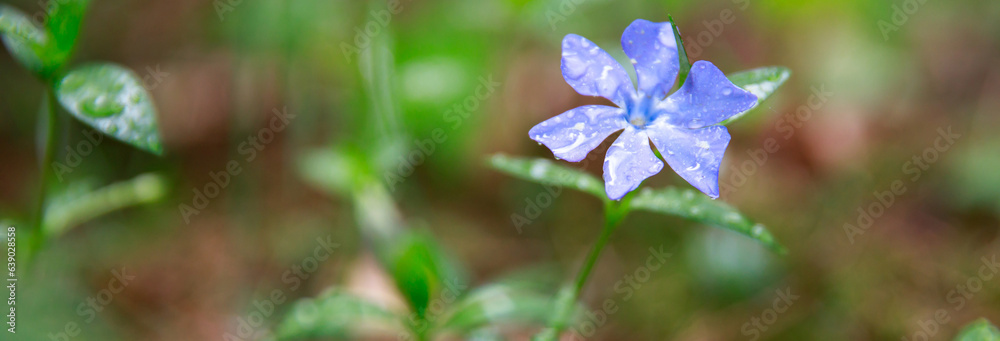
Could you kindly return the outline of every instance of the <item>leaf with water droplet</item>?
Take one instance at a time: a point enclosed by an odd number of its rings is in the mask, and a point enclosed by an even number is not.
[[[15,8],[6,4],[0,4],[0,36],[11,55],[24,67],[40,76],[47,73],[46,71],[55,68],[50,43],[51,39],[47,31],[35,25],[32,20],[26,14]]]
[[[149,94],[138,77],[128,69],[114,64],[93,64],[78,68],[66,74],[56,85],[56,92],[60,102],[67,111],[82,122],[101,132],[119,140],[158,155],[163,154],[159,135],[155,107]]]
[[[763,225],[757,224],[747,218],[736,209],[720,201],[714,200],[691,189],[681,189],[669,187],[655,190],[647,188],[641,190],[628,204],[630,209],[636,209],[677,216],[690,220],[734,231],[756,240],[778,254],[786,254],[786,250]]]
[[[489,160],[489,164],[493,168],[521,179],[543,184],[559,186],[577,190],[590,194],[607,201],[603,182],[588,173],[559,164],[548,159],[538,158],[534,159],[510,157],[500,154],[492,156]]]
[[[757,98],[757,102],[753,108],[733,116],[729,118],[722,123],[724,125],[734,121],[746,115],[757,107],[780,87],[791,75],[791,71],[787,68],[779,66],[771,66],[752,69],[727,75],[727,78],[735,85],[754,94]]]

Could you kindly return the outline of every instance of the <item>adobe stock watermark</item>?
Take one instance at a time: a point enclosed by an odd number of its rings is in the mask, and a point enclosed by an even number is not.
[[[615,283],[613,287],[617,296],[613,298],[608,298],[604,300],[598,309],[584,312],[585,319],[570,328],[570,340],[584,340],[595,335],[597,331],[607,323],[610,316],[616,313],[619,309],[619,303],[628,302],[643,285],[649,281],[654,273],[662,268],[668,259],[672,257],[672,253],[665,252],[662,244],[658,248],[648,247],[649,255],[644,263]]]
[[[910,175],[905,179],[899,179],[892,181],[887,189],[874,191],[872,195],[876,199],[866,206],[860,206],[856,209],[858,214],[855,220],[856,225],[846,222],[843,226],[844,231],[850,243],[854,245],[856,237],[862,235],[871,228],[875,221],[883,215],[896,201],[897,197],[905,193],[908,189],[908,185],[917,182],[925,171],[929,169],[931,165],[938,161],[942,153],[947,152],[962,135],[954,133],[951,126],[944,128],[938,128],[934,142],[920,153],[913,155],[911,159],[903,164],[901,168],[902,175]]]
[[[47,1],[43,0],[37,0],[36,4],[38,8],[30,17],[34,24],[41,27],[45,27],[45,22],[48,16],[52,15],[58,11],[59,7],[71,1],[78,1],[76,0],[51,0]]]
[[[720,179],[720,192],[723,196],[733,193],[746,184],[747,180],[753,175],[769,160],[770,156],[780,150],[782,142],[791,139],[799,128],[803,126],[805,122],[811,119],[816,112],[826,105],[835,94],[827,89],[826,84],[822,84],[818,87],[813,86],[805,104],[800,105],[796,110],[785,114],[775,122],[774,129],[781,134],[781,141],[771,137],[764,140],[761,148],[749,149],[745,152],[751,157],[737,165],[729,166],[728,176]]]
[[[178,205],[178,209],[186,224],[190,224],[191,217],[198,215],[231,183],[232,178],[242,173],[243,164],[248,164],[256,159],[259,153],[263,151],[269,144],[273,142],[277,134],[285,130],[290,123],[296,116],[288,113],[287,106],[281,110],[273,109],[273,115],[269,121],[268,125],[260,129],[254,134],[250,135],[237,146],[237,153],[242,156],[242,164],[240,159],[232,159],[227,162],[224,168],[218,171],[209,171],[210,181],[199,187],[192,188],[192,197],[190,204],[182,203]]]
[[[414,147],[407,152],[398,156],[396,168],[384,171],[383,178],[385,183],[390,192],[395,192],[397,185],[403,183],[405,179],[412,175],[416,168],[424,163],[428,157],[434,153],[439,145],[447,141],[449,131],[439,127],[432,130],[428,138],[414,140]],[[478,110],[483,102],[494,94],[501,83],[494,80],[492,74],[485,77],[479,77],[479,84],[471,95],[466,96],[463,100],[452,104],[451,108],[445,110],[442,116],[443,122],[451,122],[450,131],[458,130],[470,116],[474,112]]]
[[[83,326],[92,323],[96,318],[98,314],[104,311],[105,307],[112,303],[115,297],[127,288],[129,284],[135,280],[135,276],[128,274],[127,268],[123,267],[120,271],[116,269],[111,271],[111,278],[105,288],[100,290],[93,296],[88,297],[76,306],[76,314],[81,319]],[[48,333],[49,339],[53,341],[70,341],[82,334],[81,324],[76,321],[72,321],[65,323],[62,329],[54,333]]]
[[[7,270],[6,287],[6,301],[8,308],[6,315],[5,323],[9,326],[7,331],[12,334],[16,334],[17,316],[17,284],[18,280],[17,273],[17,235],[15,226],[7,226],[5,231],[6,249],[6,263],[5,270]]]
[[[569,16],[576,12],[579,6],[588,1],[589,0],[562,0],[553,8],[549,8],[545,13],[546,18],[552,31],[556,31],[556,25],[561,22],[566,21]]]
[[[524,209],[519,212],[511,213],[510,217],[511,221],[519,235],[523,233],[523,227],[532,224],[541,215],[543,211],[550,207],[563,192],[563,186],[547,183],[543,184],[544,191],[535,195],[524,198],[525,205]],[[540,178],[547,170],[552,165],[537,163],[529,171],[534,176]],[[581,161],[578,169],[582,170],[587,168],[590,162],[591,154],[588,157]],[[563,173],[562,176],[567,177],[573,176],[572,173]],[[557,179],[558,180],[565,180],[565,178]],[[559,181],[558,182],[564,183],[567,181]]]
[[[236,7],[243,3],[244,0],[213,0],[213,6],[216,12],[220,22],[224,21],[227,14],[234,11]]]
[[[105,139],[105,135],[93,129],[87,128],[81,129],[81,133],[85,138],[77,142],[75,146],[65,145],[66,152],[61,161],[57,160],[52,162],[51,166],[56,177],[59,182],[64,182],[64,175],[71,173],[82,163],[83,159],[90,155]]]
[[[153,91],[166,81],[171,75],[171,73],[164,71],[160,68],[160,64],[156,64],[155,66],[145,66],[145,72],[141,78],[142,82],[142,86],[148,91]]]
[[[286,286],[284,289],[280,288],[274,289],[262,300],[253,300],[252,309],[244,315],[236,317],[234,331],[228,331],[221,336],[225,341],[274,340],[273,336],[265,327],[266,322],[275,312],[277,308],[288,301],[287,293],[294,292],[300,288],[303,282],[319,269],[319,265],[329,259],[340,245],[330,240],[332,236],[328,235],[324,238],[316,238],[316,245],[308,256],[282,273],[281,280]]]
[[[353,45],[346,42],[341,42],[340,45],[342,52],[349,63],[353,62],[352,56],[357,56],[370,47],[373,40],[380,34],[387,29],[392,20],[393,16],[402,12],[404,8],[403,0],[389,0],[385,9],[373,10],[369,12],[368,20],[363,25],[353,27],[355,34],[353,40]],[[409,2],[413,0],[405,0],[405,2]]]
[[[927,0],[903,0],[901,5],[893,4],[892,7],[892,14],[888,21],[884,19],[878,21],[877,25],[886,42],[890,39],[889,35],[893,32],[898,31],[900,27],[906,24],[910,18],[910,16],[915,14]]]
[[[770,307],[765,309],[757,316],[753,316],[750,320],[741,326],[741,333],[745,336],[750,337],[750,341],[755,341],[775,323],[780,315],[786,312],[792,306],[794,302],[800,298],[798,295],[793,295],[790,287],[783,290],[779,289],[775,290],[775,297]]]
[[[689,57],[693,59],[701,55],[706,47],[714,43],[723,33],[727,26],[736,21],[735,10],[727,8],[720,11],[718,18],[710,20],[703,20],[702,23],[705,29],[696,34],[688,36],[684,41],[684,48]],[[750,0],[732,0],[732,3],[737,6],[737,10],[742,11],[746,10],[750,5]]]
[[[982,264],[978,269],[975,275],[968,278],[965,282],[957,284],[954,288],[947,293],[945,297],[947,303],[951,305],[950,310],[943,308],[935,310],[931,318],[918,320],[919,330],[910,335],[901,337],[900,341],[927,341],[935,337],[939,332],[942,326],[946,325],[952,321],[953,314],[958,313],[967,306],[968,300],[970,300],[983,289],[983,287],[994,279],[1000,271],[1000,265],[996,253],[989,258],[984,256],[980,259]]]

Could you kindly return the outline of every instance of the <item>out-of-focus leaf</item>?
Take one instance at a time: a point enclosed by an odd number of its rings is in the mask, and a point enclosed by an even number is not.
[[[90,0],[57,0],[53,1],[49,1],[48,8],[49,14],[44,24],[53,38],[55,49],[61,53],[64,62],[66,57],[69,56],[72,51],[80,31],[81,24]]]
[[[498,153],[489,159],[489,163],[493,168],[522,179],[548,185],[562,186],[591,194],[603,200],[608,200],[604,188],[603,182],[588,173],[557,164],[551,160],[538,158],[533,159],[509,157]]]
[[[5,45],[15,59],[30,71],[39,75],[43,74],[45,70],[51,68],[52,58],[48,50],[48,46],[51,39],[45,30],[35,25],[29,17],[19,10],[6,4],[0,4],[0,34]]]
[[[138,77],[128,69],[114,64],[96,64],[78,68],[65,75],[56,86],[56,92],[63,107],[79,120],[99,131],[131,145],[158,155],[163,154],[159,135],[155,109],[151,97]]]
[[[167,193],[167,181],[160,174],[144,174],[131,179],[113,184],[90,192],[84,187],[72,187],[62,194],[51,199],[45,209],[43,226],[46,235],[50,237],[58,236],[75,226],[105,214],[124,208],[157,201]]]
[[[791,75],[791,71],[787,68],[779,66],[770,66],[747,70],[727,75],[727,78],[735,85],[754,94],[757,98],[757,102],[753,108],[731,117],[721,124],[727,124],[736,120],[742,117],[758,106],[779,88]]]
[[[541,325],[548,321],[552,306],[551,296],[525,290],[502,284],[494,284],[477,289],[466,296],[454,306],[441,328],[458,332],[462,334],[470,333],[482,327],[516,323],[535,325]]]
[[[777,242],[773,236],[763,225],[752,222],[738,211],[723,202],[714,200],[694,190],[669,187],[655,190],[647,188],[642,189],[629,203],[631,209],[643,210],[682,217],[693,221],[731,230],[747,236],[760,242],[773,251],[779,254],[786,254],[786,249]]]
[[[562,267],[549,263],[520,268],[514,271],[507,273],[492,281],[492,285],[500,285],[515,290],[530,291],[542,293],[553,294],[557,291],[563,283],[565,279]]]
[[[954,341],[1000,341],[1000,331],[997,327],[993,325],[985,318],[980,318],[964,327],[955,338]]]
[[[673,32],[675,39],[679,59],[678,86],[683,85],[691,69],[691,64],[687,55],[686,52],[682,37],[676,24],[669,14],[668,18],[672,27]]]
[[[388,265],[398,288],[406,298],[414,312],[420,317],[424,317],[431,300],[441,295],[445,291],[453,291],[449,294],[456,296],[461,295],[460,291],[467,285],[467,280],[455,261],[448,257],[446,252],[437,243],[430,234],[419,230],[408,230],[392,242]]]
[[[434,290],[440,287],[440,279],[433,261],[431,247],[420,238],[413,238],[404,242],[394,259],[391,271],[397,286],[418,316],[424,316],[426,309],[430,302]]]
[[[371,177],[370,171],[363,159],[349,150],[324,148],[310,151],[298,159],[298,169],[300,174],[306,181],[320,189],[336,195],[349,196]]]
[[[576,324],[581,321],[587,308],[578,301],[575,292],[574,284],[570,283],[565,283],[554,297],[553,301],[548,310],[547,326],[531,337],[532,341],[557,341],[567,326]]]
[[[469,333],[466,335],[465,339],[469,341],[503,341],[507,340],[504,336],[497,328],[487,327],[486,328],[482,328]]]
[[[315,299],[303,299],[296,302],[285,317],[278,325],[275,333],[278,339],[283,340],[311,338],[333,338],[337,339],[346,338],[364,326],[379,326],[402,330],[401,317],[375,304],[360,298],[332,288]]]

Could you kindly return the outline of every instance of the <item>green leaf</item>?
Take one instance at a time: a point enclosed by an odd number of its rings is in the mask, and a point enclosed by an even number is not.
[[[53,61],[48,51],[48,46],[51,39],[45,30],[35,25],[29,17],[19,10],[6,4],[0,4],[0,34],[4,44],[17,61],[30,71],[38,75],[42,75],[48,69],[52,68]]]
[[[731,117],[721,124],[727,124],[742,117],[758,106],[779,88],[791,75],[791,71],[787,68],[779,66],[770,66],[768,67],[762,67],[735,73],[726,76],[733,84],[750,92],[757,96],[757,102],[753,108]]]
[[[716,201],[692,189],[680,189],[670,187],[656,190],[644,188],[629,202],[630,208],[677,216],[697,222],[731,230],[757,240],[773,251],[779,254],[786,254],[786,249],[777,242],[773,236],[763,225],[752,222],[735,209],[720,201]]]
[[[399,316],[371,302],[336,289],[331,289],[314,299],[303,299],[296,302],[276,328],[276,335],[278,339],[284,340],[308,338],[346,338],[359,329],[358,327],[371,325],[388,326],[403,331]]]
[[[70,55],[77,40],[81,26],[81,23],[89,4],[90,0],[57,0],[53,1],[49,1],[48,7],[49,15],[45,21],[45,25],[54,40],[54,46],[63,56],[63,61]]]
[[[160,174],[144,174],[131,179],[113,184],[91,192],[85,185],[72,186],[60,195],[51,199],[45,208],[43,225],[46,236],[51,237],[58,236],[75,226],[103,215],[124,208],[154,202],[164,197],[167,191],[167,181]]]
[[[478,330],[468,333],[465,337],[466,340],[471,341],[503,341],[507,340],[498,328],[492,327],[485,327]]]
[[[361,186],[375,180],[361,153],[348,149],[336,149],[324,148],[306,152],[298,161],[298,169],[301,176],[310,184],[329,193],[348,197]]]
[[[456,331],[462,334],[469,334],[483,327],[504,324],[518,324],[541,325],[548,321],[551,314],[552,300],[550,296],[502,284],[493,284],[476,289],[457,303],[445,319],[441,327],[448,330]]]
[[[588,173],[558,164],[550,160],[539,158],[533,159],[509,157],[501,154],[491,156],[488,163],[495,169],[522,179],[547,185],[554,185],[573,189],[591,194],[603,200],[608,200],[604,187],[603,182]]]
[[[159,134],[155,108],[150,95],[143,86],[139,78],[129,70],[114,64],[94,64],[78,68],[65,75],[56,86],[56,92],[63,107],[79,120],[99,131],[131,145],[158,155],[163,154]]]
[[[421,230],[408,230],[392,242],[392,249],[389,253],[388,267],[396,283],[397,287],[406,299],[417,316],[423,318],[432,300],[440,295],[445,291],[464,287],[468,281],[454,260],[447,256],[442,248],[429,233]],[[461,293],[451,293],[457,296]]]
[[[690,62],[686,52],[682,37],[676,24],[670,15],[668,15],[668,20],[670,21],[673,31],[677,48],[679,60],[679,71],[677,84],[678,86],[683,85],[688,75],[691,68]]]
[[[1000,331],[997,327],[993,325],[985,318],[980,318],[964,327],[955,338],[954,341],[1000,341]]]

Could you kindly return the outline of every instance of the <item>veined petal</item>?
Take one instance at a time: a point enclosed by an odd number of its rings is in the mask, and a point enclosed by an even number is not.
[[[548,147],[556,157],[573,162],[577,162],[583,160],[589,152],[595,148],[611,134],[626,127],[628,124],[624,117],[625,113],[624,109],[600,105],[588,105],[575,108],[542,122],[530,129],[529,134],[530,138]]]
[[[693,130],[670,126],[661,122],[650,127],[646,131],[656,147],[673,170],[692,185],[714,199],[719,197],[719,171],[724,153],[731,138],[726,127],[722,126],[711,126]]]
[[[643,180],[658,173],[663,167],[662,161],[654,154],[649,145],[649,139],[646,133],[629,125],[608,150],[603,168],[606,191],[609,198],[613,200],[618,200],[637,188]]]
[[[665,97],[672,88],[679,71],[678,52],[671,22],[656,23],[641,19],[632,22],[625,30],[621,38],[622,47],[636,69],[638,87],[640,92],[658,99]]]
[[[750,109],[756,104],[756,96],[749,92],[735,85],[713,64],[707,61],[699,61],[694,63],[688,77],[679,90],[657,105],[657,118],[665,119],[670,125],[692,129],[715,125],[737,114]]]
[[[592,42],[581,36],[573,34],[569,34],[563,39],[562,48],[561,70],[565,80],[570,85],[580,94],[588,96],[599,96],[609,99],[620,107],[624,107],[626,98],[633,92],[631,80],[622,66],[602,49]]]

